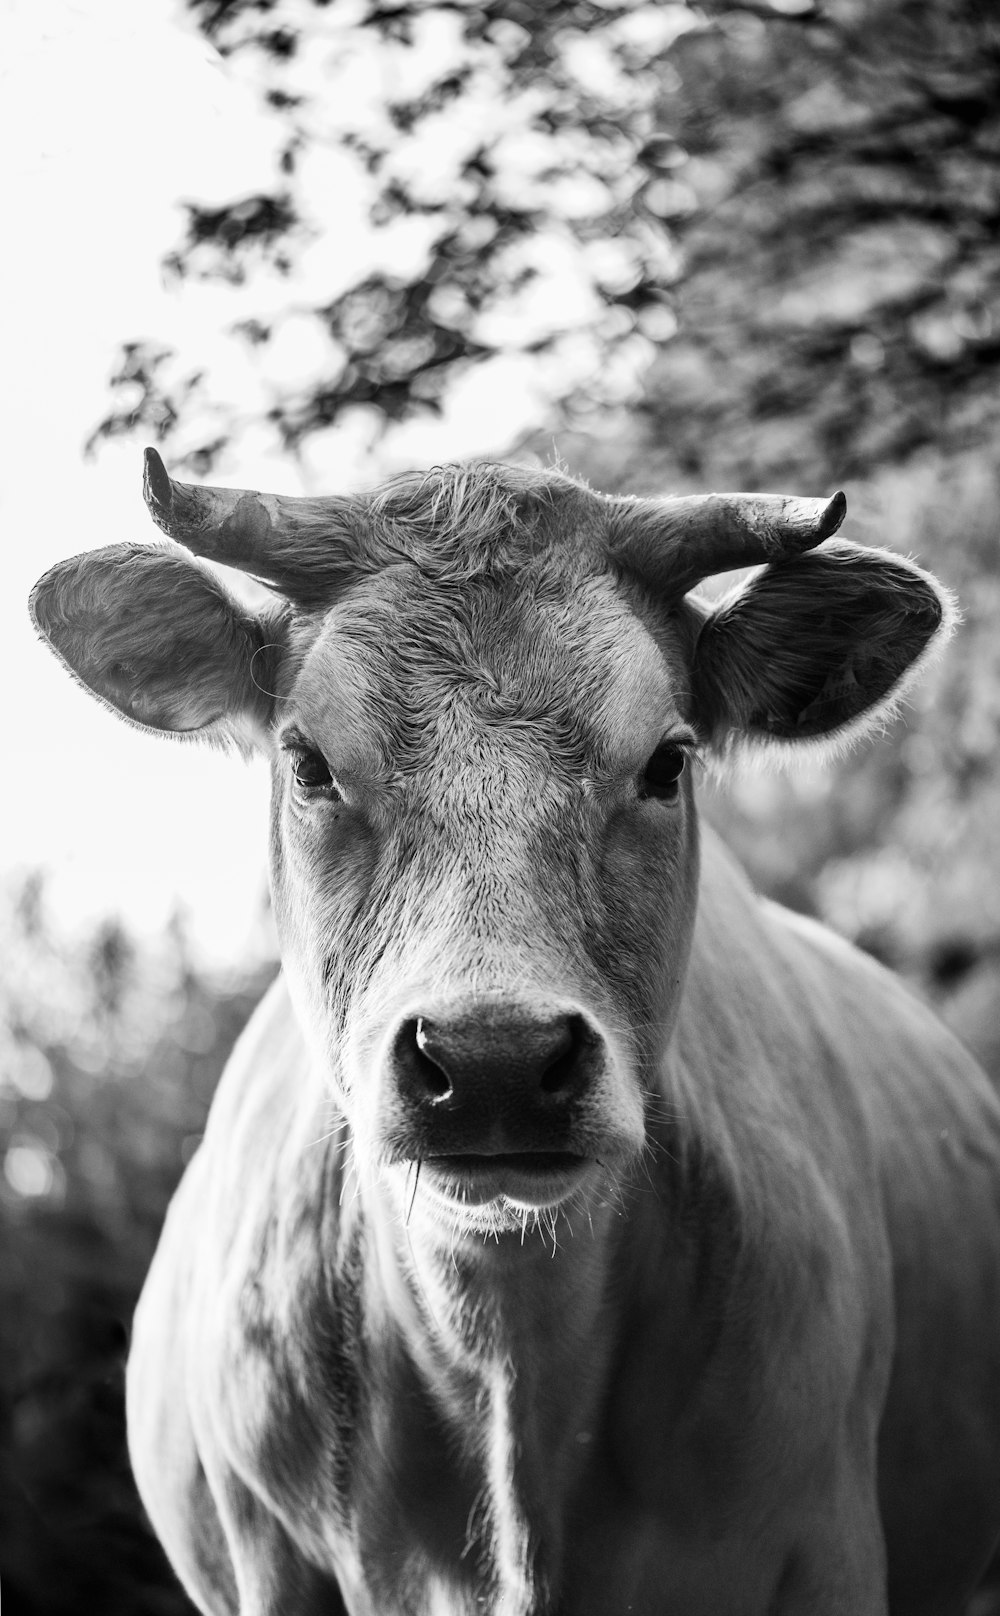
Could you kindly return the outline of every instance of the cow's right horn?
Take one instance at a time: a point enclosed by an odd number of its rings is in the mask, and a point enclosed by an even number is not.
[[[275,495],[248,490],[189,484],[171,478],[155,448],[145,449],[144,498],[153,520],[167,535],[200,556],[250,573],[299,603],[320,602],[357,571],[358,547],[351,523],[352,501],[339,496],[307,497]]]

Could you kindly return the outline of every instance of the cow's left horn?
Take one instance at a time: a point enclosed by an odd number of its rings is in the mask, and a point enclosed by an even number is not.
[[[355,572],[356,547],[349,517],[350,501],[333,495],[319,498],[275,495],[248,490],[186,484],[171,478],[155,448],[145,450],[144,497],[152,518],[167,535],[202,557],[248,572],[297,601],[308,602],[324,594]]]
[[[825,500],[756,493],[732,493],[617,501],[611,541],[613,558],[663,593],[681,594],[712,574],[776,560],[811,549],[837,531],[846,514],[846,497],[842,491]]]

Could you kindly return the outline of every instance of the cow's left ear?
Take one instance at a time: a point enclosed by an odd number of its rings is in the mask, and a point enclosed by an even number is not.
[[[123,544],[64,560],[45,574],[33,590],[29,606],[36,627],[64,663],[89,691],[134,724],[159,732],[237,740],[244,745],[268,721],[273,703],[266,655],[275,649],[275,619],[255,617],[234,600],[206,567],[183,554],[157,547]]]
[[[935,579],[912,563],[887,552],[837,541],[805,554],[767,566],[706,616],[697,641],[693,669],[693,690],[698,721],[712,744],[724,746],[742,738],[784,743],[858,734],[875,723],[904,691],[912,671],[931,646],[945,641],[957,617],[952,600]]]

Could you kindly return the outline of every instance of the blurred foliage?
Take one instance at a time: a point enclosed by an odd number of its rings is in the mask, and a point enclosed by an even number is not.
[[[108,1616],[188,1616],[191,1611],[146,1523],[129,1470],[124,1434],[123,1373],[131,1317],[174,1186],[196,1146],[221,1066],[264,985],[263,980],[218,981],[198,969],[179,923],[155,956],[140,948],[110,919],[83,943],[58,938],[47,921],[43,882],[32,876],[9,898],[0,916],[0,1474],[0,1570],[5,1616],[78,1616],[85,1610]]]
[[[751,475],[767,484],[785,477],[855,479],[924,447],[962,448],[995,435],[1000,396],[1000,12],[986,0],[827,0],[776,18],[767,5],[717,9],[713,26],[684,35],[671,53],[677,87],[660,102],[660,114],[688,158],[676,171],[671,218],[683,250],[684,269],[673,294],[679,334],[662,352],[641,405],[685,472],[698,480],[717,475],[738,487]]]
[[[384,4],[368,0],[302,6],[295,0],[189,0],[188,10],[233,71],[258,89],[276,130],[271,188],[210,208],[189,201],[185,236],[165,260],[177,279],[220,281],[258,294],[230,330],[234,340],[253,351],[270,391],[260,410],[285,448],[361,409],[379,426],[439,408],[444,390],[468,369],[504,355],[531,356],[538,385],[554,399],[580,388],[607,404],[632,395],[657,336],[673,321],[664,302],[678,266],[674,245],[646,193],[667,160],[661,146],[645,148],[655,131],[664,51],[695,16],[682,4],[593,3]],[[226,382],[153,342],[126,345],[115,380],[117,403],[95,437],[143,428],[204,473],[230,434],[248,427],[247,400],[226,397]],[[288,379],[284,361],[310,345],[297,377]]]
[[[640,0],[495,0],[484,5],[373,0],[188,0],[188,12],[235,72],[257,88],[275,130],[271,188],[210,207],[189,201],[185,235],[165,260],[173,276],[258,291],[230,336],[255,353],[267,385],[253,402],[226,396],[225,379],[154,342],[125,344],[115,380],[116,405],[95,436],[145,428],[202,472],[256,413],[288,449],[359,408],[381,425],[435,408],[460,373],[504,355],[531,356],[536,382],[565,426],[579,426],[622,401],[636,405],[696,481],[718,467],[724,483],[822,474],[832,461],[846,479],[928,444],[963,444],[995,429],[1000,336],[1000,15],[988,0],[704,0],[700,7]]]

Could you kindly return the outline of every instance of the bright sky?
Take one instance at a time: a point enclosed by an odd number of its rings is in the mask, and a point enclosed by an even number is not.
[[[7,1],[0,27],[0,108],[7,226],[0,319],[4,374],[0,495],[9,577],[0,606],[8,734],[0,876],[42,864],[50,870],[52,907],[70,929],[102,911],[118,912],[141,930],[159,929],[178,899],[190,910],[195,934],[213,953],[237,950],[260,914],[266,789],[262,770],[132,731],[78,689],[33,635],[25,606],[31,584],[50,564],[82,548],[153,535],[140,498],[141,458],[138,445],[107,451],[96,464],[83,464],[81,443],[107,407],[106,382],[119,338],[172,326],[170,302],[159,283],[158,255],[177,235],[176,195],[251,174],[264,155],[255,120],[195,38],[172,26],[170,0]]]
[[[25,603],[32,583],[52,563],[81,549],[154,535],[141,500],[141,443],[109,446],[93,464],[82,461],[82,441],[109,406],[106,385],[120,339],[143,335],[186,338],[192,353],[234,314],[220,289],[184,303],[160,283],[159,258],[180,236],[179,196],[212,203],[268,183],[270,143],[254,98],[231,81],[207,45],[181,24],[175,0],[6,0],[0,30],[0,129],[7,228],[0,316],[4,377],[0,495],[9,578],[1,602],[4,687],[8,695],[8,768],[0,829],[0,882],[41,864],[49,870],[51,908],[70,930],[109,910],[144,932],[159,931],[177,901],[187,910],[195,939],[215,957],[233,958],[257,932],[265,880],[266,771],[191,745],[180,745],[129,729],[75,686],[31,631]],[[416,432],[404,452],[415,460],[501,452],[533,401],[522,376],[513,372],[477,381],[438,427]],[[294,473],[255,454],[252,465],[233,463],[225,480],[295,492]],[[324,444],[325,462],[310,478],[316,491],[350,480],[352,445]]]

